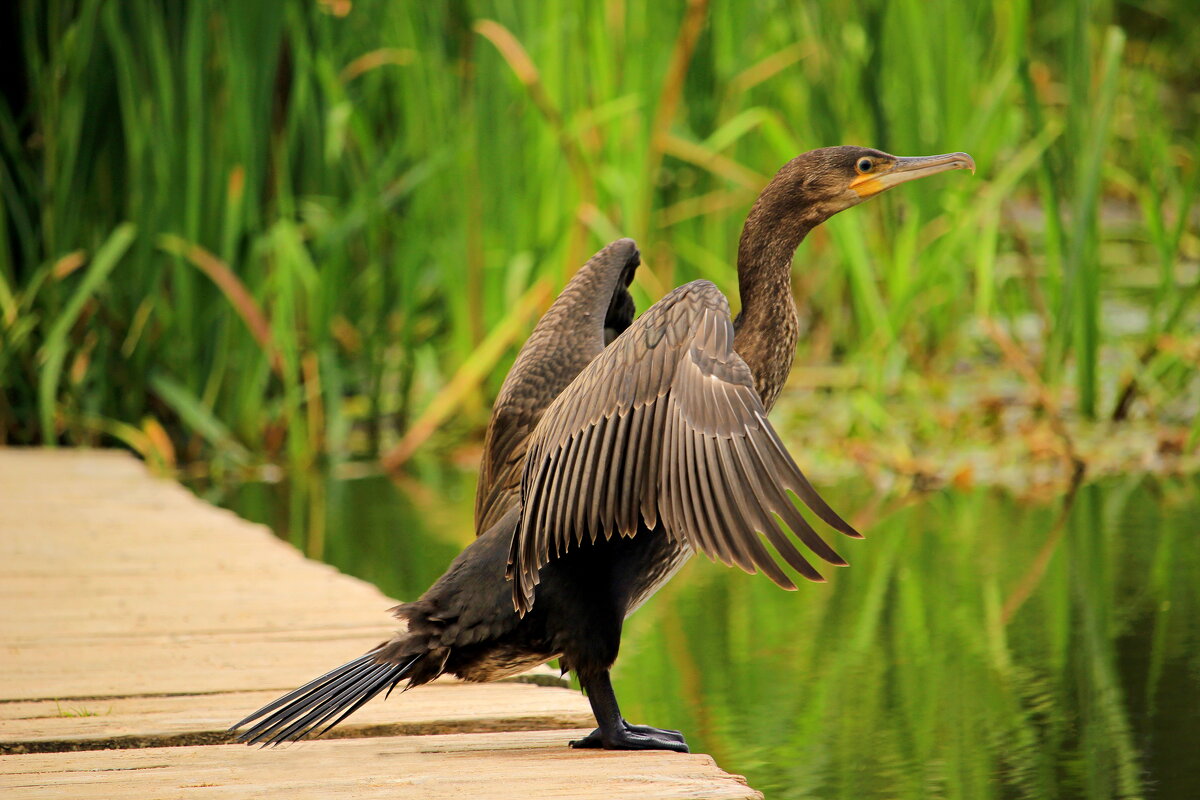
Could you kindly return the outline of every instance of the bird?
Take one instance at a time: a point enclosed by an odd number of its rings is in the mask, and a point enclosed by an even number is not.
[[[725,295],[710,281],[696,280],[672,290],[637,318],[629,288],[641,259],[635,242],[626,238],[607,245],[576,272],[533,329],[499,391],[485,435],[475,510],[476,538],[420,598],[391,609],[403,625],[392,638],[258,710],[232,726],[240,742],[268,746],[324,733],[384,690],[416,687],[447,673],[472,682],[499,679],[558,658],[562,672],[573,671],[590,703],[598,727],[571,747],[689,752],[681,732],[628,723],[621,713],[610,678],[625,621],[698,550],[711,558],[766,577],[787,590],[798,586],[779,561],[807,580],[823,581],[795,541],[832,566],[847,565],[802,516],[789,492],[829,527],[851,538],[862,536],[824,501],[800,470],[767,418],[791,369],[801,329],[790,283],[794,253],[808,233],[830,217],[902,183],[950,170],[976,168],[968,153],[901,158],[872,148],[844,145],[807,151],[784,164],[754,202],[738,242],[737,263],[741,309],[735,320]]]

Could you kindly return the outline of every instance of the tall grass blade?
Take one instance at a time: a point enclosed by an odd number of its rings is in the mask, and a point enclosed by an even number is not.
[[[251,455],[242,444],[238,442],[230,431],[202,402],[178,382],[161,373],[150,376],[149,385],[162,400],[169,407],[187,423],[190,429],[207,439],[216,450],[218,455],[229,457],[240,463],[251,463]]]
[[[131,223],[124,223],[116,228],[96,252],[71,297],[50,328],[43,350],[43,364],[39,377],[39,410],[43,444],[53,448],[57,443],[57,427],[55,423],[55,411],[58,404],[58,387],[63,365],[69,347],[68,336],[83,310],[85,304],[99,289],[133,242],[136,235],[136,227]]]

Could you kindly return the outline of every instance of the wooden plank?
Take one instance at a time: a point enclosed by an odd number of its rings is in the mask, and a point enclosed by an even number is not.
[[[572,750],[564,746],[564,738],[586,734],[586,730],[377,738],[308,743],[267,750],[228,745],[21,755],[0,758],[0,785],[6,800],[29,800],[51,796],[88,800],[142,800],[148,797],[183,797],[207,800],[226,798],[285,798],[289,800],[340,798],[403,800],[458,800],[468,798],[538,800],[542,798],[667,800],[677,798],[743,800],[762,797],[739,777],[723,773],[709,756],[656,752],[628,753]]]
[[[279,569],[277,557],[275,569],[251,570],[225,570],[216,578],[210,570],[184,570],[176,567],[145,574],[100,573],[84,576],[52,575],[0,575],[0,606],[13,611],[13,618],[3,623],[4,634],[18,640],[34,641],[85,636],[169,635],[186,632],[232,633],[237,632],[366,628],[385,632],[399,623],[387,612],[396,602],[375,591],[347,591],[346,583],[323,574],[313,576]],[[297,581],[303,581],[303,602],[299,602]],[[145,603],[147,595],[155,598],[155,603]],[[55,597],[54,603],[45,602],[46,597]]]
[[[228,726],[278,696],[276,692],[240,692],[195,696],[105,698],[93,700],[16,702],[0,703],[0,753],[41,752],[48,750],[139,747],[223,741]],[[515,683],[469,684],[446,680],[391,697],[387,702],[371,702],[328,734],[324,738],[445,733],[578,728],[595,722],[577,692],[567,689]]]
[[[5,700],[53,699],[160,694],[192,694],[263,689],[278,690],[295,687],[359,655],[377,643],[387,634],[386,629],[365,636],[361,630],[263,632],[197,635],[131,636],[119,641],[113,638],[5,643],[0,658],[5,676],[0,693]]]

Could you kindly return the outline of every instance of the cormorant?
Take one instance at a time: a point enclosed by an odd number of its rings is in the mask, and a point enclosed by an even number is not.
[[[632,239],[610,243],[577,272],[531,333],[501,388],[487,432],[475,507],[478,537],[419,600],[392,609],[407,626],[373,650],[267,705],[236,724],[240,742],[274,744],[326,731],[383,690],[421,685],[447,672],[470,681],[496,680],[558,657],[562,670],[574,670],[590,701],[599,727],[572,747],[688,750],[680,732],[628,724],[620,714],[608,673],[617,656],[623,621],[677,571],[696,549],[753,574],[760,570],[785,589],[796,588],[764,543],[805,579],[822,580],[775,519],[830,565],[846,564],[811,528],[786,493],[792,491],[825,523],[852,538],[861,536],[823,501],[799,470],[767,419],[791,368],[800,329],[789,280],[794,251],[809,231],[833,215],[903,182],[975,164],[965,152],[907,159],[863,147],[843,146],[808,151],[785,164],[758,197],[743,228],[738,251],[741,314],[731,322],[729,303],[713,283],[699,279],[673,290],[637,319],[628,289],[640,260]]]

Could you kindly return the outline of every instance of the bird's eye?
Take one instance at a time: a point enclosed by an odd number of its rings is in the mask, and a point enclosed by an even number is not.
[[[860,158],[856,164],[856,168],[859,173],[867,173],[873,168],[873,161],[869,158]]]

